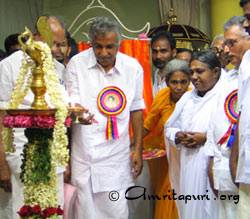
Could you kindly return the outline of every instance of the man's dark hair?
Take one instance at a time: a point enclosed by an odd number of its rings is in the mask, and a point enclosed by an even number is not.
[[[250,0],[240,0],[239,4],[241,8],[242,6],[242,8],[248,3],[250,3]]]
[[[67,31],[66,32],[66,37],[68,45],[71,47],[71,51],[69,55],[69,59],[70,58],[77,54],[78,52],[78,48],[77,43],[74,38],[72,38],[70,33]]]
[[[192,53],[192,50],[185,48],[176,48],[177,52],[177,54],[180,53],[185,52],[189,52],[192,56],[193,51]]]
[[[164,31],[159,31],[152,35],[151,44],[151,48],[153,44],[153,43],[158,40],[161,39],[165,39],[169,42],[171,49],[175,49],[176,47],[176,41],[172,34],[170,32]]]
[[[0,49],[0,61],[4,59],[6,56],[5,52],[4,51]]]
[[[9,55],[14,52],[18,50],[14,48],[16,45],[19,45],[18,38],[19,34],[17,33],[13,34],[12,34],[6,37],[4,43],[5,50],[7,55]]]

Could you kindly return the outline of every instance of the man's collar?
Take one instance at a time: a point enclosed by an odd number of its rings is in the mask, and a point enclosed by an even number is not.
[[[116,72],[120,74],[122,71],[122,62],[121,55],[118,50],[116,57],[116,59],[115,66],[114,66],[116,70]]]
[[[97,63],[95,55],[93,50],[91,47],[90,52],[90,56],[88,64],[88,68],[92,68],[98,65],[97,64]]]
[[[122,72],[122,62],[119,51],[116,56],[116,58],[115,67],[114,65],[115,71],[113,71],[119,74]],[[97,62],[93,49],[91,49],[90,54],[90,58],[88,64],[88,68],[90,68],[88,69],[93,68],[99,65]]]

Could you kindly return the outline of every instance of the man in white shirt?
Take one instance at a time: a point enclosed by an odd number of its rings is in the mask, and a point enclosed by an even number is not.
[[[230,157],[232,144],[231,143],[233,139],[229,128],[232,127],[231,131],[235,127],[232,119],[235,118],[231,115],[236,115],[234,109],[236,109],[237,102],[238,76],[237,72],[232,73],[229,78],[223,78],[223,89],[220,90],[216,110],[213,112],[207,133],[207,140],[205,145],[206,151],[206,155],[210,157],[209,172],[210,185],[214,190],[215,194],[219,196],[225,196],[227,199],[218,199],[218,218],[222,219],[227,218],[236,218],[236,212],[238,201],[239,203],[238,189],[232,180],[229,167],[229,159]],[[229,196],[234,197],[229,199]]]
[[[236,135],[236,139],[232,149],[230,165],[232,176],[240,185],[239,190],[240,200],[237,212],[237,218],[249,218],[250,210],[249,211],[250,193],[250,157],[249,150],[250,142],[249,138],[250,134],[249,130],[250,124],[250,120],[249,107],[250,100],[248,99],[250,90],[250,76],[249,72],[250,64],[250,37],[243,26],[242,27],[242,22],[238,22],[232,19],[231,23],[224,27],[225,46],[229,48],[229,54],[231,57],[235,57],[241,60],[241,63],[239,69],[239,77],[238,100],[238,106],[240,115],[238,123],[238,130]]]
[[[159,91],[161,89],[167,86],[165,81],[165,77],[166,73],[165,67],[168,61],[170,61],[176,54],[176,42],[172,34],[166,31],[161,31],[156,33],[152,36],[151,43],[152,57],[152,61],[156,69],[153,76],[154,80],[153,85],[153,95],[155,96]]]
[[[77,219],[87,218],[90,219],[121,218],[128,218],[128,206],[125,197],[125,192],[127,188],[133,184],[133,176],[136,177],[140,174],[142,167],[142,129],[143,125],[142,110],[144,107],[144,101],[142,96],[143,82],[143,71],[138,61],[124,54],[118,52],[121,35],[117,23],[106,17],[97,17],[91,25],[89,35],[91,40],[92,48],[80,53],[72,58],[67,66],[67,88],[71,102],[80,104],[93,113],[95,122],[89,125],[74,125],[72,131],[72,155],[71,159],[72,169],[72,182],[78,189],[75,217]],[[134,154],[130,159],[130,141],[128,128],[130,118],[132,123],[135,149]],[[114,134],[111,138],[108,134],[111,130],[106,127],[111,116],[114,119],[112,133]],[[110,201],[115,198],[118,201]]]
[[[0,205],[0,218],[13,219],[19,218],[17,211],[22,207],[23,201],[23,185],[20,180],[21,164],[21,154],[23,150],[23,146],[27,141],[27,140],[23,133],[24,129],[15,129],[14,139],[14,143],[16,152],[8,154],[5,158],[4,149],[4,145],[0,141],[0,183],[4,191],[0,188],[1,191],[0,202],[4,199],[8,197],[8,201],[12,202],[9,208],[10,211],[6,212],[2,207],[4,205]],[[24,55],[23,51],[17,51],[5,59],[0,62],[0,85],[1,89],[0,98],[0,108],[6,108],[10,99],[12,91],[15,85],[15,82],[18,76]],[[62,42],[66,40],[65,35],[65,30],[62,24],[56,17],[52,16],[48,16],[47,20],[52,32],[53,38],[52,53],[54,57],[58,51],[58,47]],[[63,203],[63,170],[58,171],[60,192],[59,203],[62,207]],[[62,85],[63,83],[64,66],[55,60],[55,66]],[[30,91],[22,103],[22,107],[30,107],[33,100],[33,95]],[[42,40],[40,33],[36,33],[34,37],[38,40]],[[9,195],[3,192],[10,192],[12,189],[12,201],[9,200]],[[2,127],[2,122],[0,124]]]
[[[210,48],[220,57],[221,65],[225,67],[229,61],[236,67],[228,71],[227,69],[223,70],[221,76],[224,84],[222,89],[219,91],[220,93],[216,110],[212,115],[212,117],[207,134],[207,141],[205,145],[206,153],[210,158],[209,163],[209,174],[210,184],[217,196],[227,196],[226,200],[218,199],[218,218],[236,218],[237,206],[239,200],[238,189],[232,180],[231,177],[229,165],[229,160],[231,152],[232,143],[229,132],[230,131],[229,127],[233,127],[232,116],[229,112],[234,112],[232,107],[236,107],[237,103],[238,75],[238,69],[240,62],[238,58],[232,57],[230,58],[227,46],[224,49],[224,42],[225,40],[223,35],[219,35],[214,38]],[[233,104],[227,105],[229,99]],[[234,199],[227,198],[231,195]]]

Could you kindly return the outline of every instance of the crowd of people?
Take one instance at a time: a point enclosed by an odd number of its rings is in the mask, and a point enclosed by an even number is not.
[[[250,198],[250,139],[250,116],[248,95],[250,76],[248,71],[250,67],[250,37],[249,33],[250,13],[250,0],[241,0],[239,5],[243,8],[244,16],[233,16],[224,25],[224,33],[216,36],[207,50],[195,51],[185,48],[176,48],[176,41],[170,32],[156,32],[150,41],[153,67],[153,102],[145,118],[143,119],[144,102],[143,97],[143,69],[137,60],[118,51],[122,38],[119,25],[108,17],[98,17],[91,23],[89,33],[91,47],[83,52],[78,53],[75,42],[65,28],[64,24],[56,16],[46,16],[47,23],[52,32],[53,42],[51,49],[57,74],[65,94],[65,99],[71,106],[76,105],[89,115],[81,118],[79,124],[73,124],[70,130],[70,160],[66,169],[57,167],[58,205],[64,206],[64,183],[71,183],[76,189],[76,198],[69,215],[64,215],[65,218],[76,219],[140,218],[140,212],[143,208],[133,209],[126,195],[128,188],[141,182],[136,180],[141,173],[149,172],[141,180],[150,180],[150,191],[155,200],[150,203],[154,213],[143,217],[158,219],[218,219],[250,218],[250,209],[248,205]],[[22,128],[14,131],[15,153],[5,153],[2,136],[0,139],[0,219],[19,219],[18,211],[24,203],[23,184],[20,179],[23,146],[27,141]],[[21,49],[17,39],[19,34],[13,34],[5,39],[5,52],[1,52],[0,71],[0,108],[7,108],[21,65],[24,53]],[[166,150],[167,155],[147,161],[147,168],[143,168],[143,151],[151,148]],[[29,107],[32,101],[32,96],[30,91],[22,103],[25,108]],[[35,41],[46,41],[36,28],[33,34]],[[114,134],[109,136],[107,122],[112,118]],[[110,194],[116,190],[117,200],[111,201]],[[3,127],[1,113],[0,132]]]

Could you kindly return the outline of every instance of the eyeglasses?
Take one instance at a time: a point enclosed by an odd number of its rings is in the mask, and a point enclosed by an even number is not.
[[[213,52],[217,55],[219,55],[223,53],[223,49],[220,49],[216,47],[212,47],[210,48],[212,52]]]
[[[230,48],[234,46],[236,42],[237,44],[238,40],[234,39],[226,39],[224,42],[224,46],[228,46]]]

